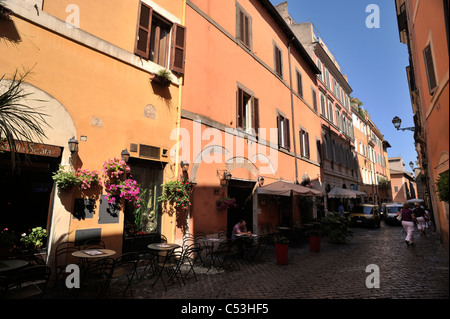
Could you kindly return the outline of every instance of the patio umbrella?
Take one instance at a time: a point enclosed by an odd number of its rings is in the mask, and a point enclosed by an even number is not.
[[[415,199],[410,199],[405,202],[410,203],[421,203],[425,201],[422,199],[417,199],[413,198]]]
[[[257,191],[258,194],[263,194],[283,196],[289,196],[293,195],[304,196],[323,196],[323,193],[321,191],[306,187],[296,184],[288,182],[281,181],[277,181],[268,185],[258,188]]]
[[[331,198],[356,198],[359,196],[366,196],[366,193],[349,189],[339,188],[340,187],[335,187],[328,193],[328,197]]]

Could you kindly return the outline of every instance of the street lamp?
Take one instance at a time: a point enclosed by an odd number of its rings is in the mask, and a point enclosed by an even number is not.
[[[414,163],[411,161],[410,160],[409,166],[410,166],[413,171],[414,169]]]
[[[415,131],[415,127],[400,128],[402,120],[397,116],[395,116],[392,121],[393,124],[396,129],[399,130],[405,131],[406,130]]]

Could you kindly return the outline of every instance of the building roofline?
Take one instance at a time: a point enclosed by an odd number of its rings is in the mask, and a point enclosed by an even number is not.
[[[280,27],[287,37],[289,42],[293,44],[293,45],[311,68],[315,74],[321,74],[321,72],[294,33],[289,26],[269,0],[259,0],[259,1],[272,17],[275,21]]]

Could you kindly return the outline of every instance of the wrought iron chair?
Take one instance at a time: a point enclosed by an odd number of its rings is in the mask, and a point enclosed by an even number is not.
[[[136,252],[129,252],[123,254],[116,259],[114,261],[112,269],[110,278],[109,279],[108,288],[110,284],[111,280],[120,279],[118,278],[127,277],[127,284],[123,292],[124,296],[128,288],[133,299],[133,294],[131,284],[135,276],[138,263],[139,259],[139,254]]]
[[[38,266],[33,266],[20,270],[6,281],[7,285],[2,288],[5,299],[24,299],[40,297],[41,298],[45,294],[51,273],[51,268],[43,265],[36,265]]]
[[[110,258],[102,258],[91,262],[87,264],[86,269],[83,270],[80,281],[81,285],[78,296],[82,298],[103,298],[105,295],[110,281],[114,263],[114,259]]]
[[[80,250],[80,246],[76,246],[75,242],[67,241],[62,243],[58,244],[55,250],[54,261],[54,270],[55,284],[56,290],[58,287],[58,281],[61,275],[65,274],[65,272],[67,265],[75,263],[75,259],[70,260],[72,258],[71,254],[76,251]]]

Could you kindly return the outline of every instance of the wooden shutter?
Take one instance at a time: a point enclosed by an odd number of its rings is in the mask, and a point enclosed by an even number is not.
[[[297,88],[298,94],[302,97],[303,97],[302,80],[301,73],[299,72],[297,72]]]
[[[185,27],[175,23],[172,30],[173,31],[172,36],[171,59],[170,67],[171,71],[178,72],[176,73],[184,74],[185,62],[185,56],[186,34],[186,29]]]
[[[278,145],[281,146],[282,146],[282,139],[281,137],[283,133],[283,131],[281,131],[281,125],[282,119],[281,115],[278,115],[277,118],[277,122],[278,138]]]
[[[312,90],[312,94],[313,104],[313,108],[316,112],[318,111],[317,106],[317,97],[316,92],[313,88]]]
[[[434,68],[432,53],[430,44],[428,44],[423,51],[424,58],[427,75],[430,94],[432,94],[433,89],[437,86],[436,78]]]
[[[258,99],[253,97],[252,100],[252,119],[253,123],[252,124],[255,131],[255,135],[258,136],[259,120],[259,101]]]
[[[139,11],[139,16],[138,14],[139,20],[137,30],[137,37],[135,47],[135,53],[141,57],[148,58],[149,54],[150,40],[151,29],[152,13],[152,8],[141,1]]]
[[[238,87],[237,96],[237,112],[236,127],[238,127],[242,128],[243,126],[243,118],[244,114],[243,113],[244,109],[243,102],[243,90],[239,88]]]
[[[284,129],[285,143],[284,147],[289,149],[290,147],[290,143],[289,124],[289,120],[285,118],[284,121]]]
[[[308,158],[310,158],[309,140],[309,133],[307,132],[305,132],[305,138],[306,146],[305,144],[306,156]]]

